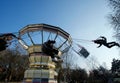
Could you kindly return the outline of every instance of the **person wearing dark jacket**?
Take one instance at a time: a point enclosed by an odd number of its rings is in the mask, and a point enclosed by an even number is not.
[[[99,44],[98,48],[102,46],[103,45],[109,48],[114,47],[112,46],[116,46],[120,47],[120,45],[118,43],[114,42],[107,42],[107,41],[106,37],[102,36],[101,36],[97,39],[92,41],[95,42],[93,43]]]
[[[58,55],[59,51],[54,47],[54,44],[57,43],[53,40],[50,40],[46,41],[43,45],[42,49],[44,53],[50,56],[51,56],[52,60],[56,62],[57,62],[57,61],[58,60],[61,61],[61,59]],[[57,60],[56,60],[54,59],[57,58]]]
[[[17,38],[14,34],[10,33],[8,33],[0,35],[0,51],[6,50],[6,49],[9,45],[9,43],[8,42],[13,39],[13,37]]]

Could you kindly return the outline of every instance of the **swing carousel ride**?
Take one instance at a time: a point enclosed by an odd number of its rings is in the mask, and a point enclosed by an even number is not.
[[[68,49],[72,49],[74,52],[83,57],[86,58],[89,56],[89,53],[85,48],[74,41],[72,40],[75,40],[71,38],[70,34],[65,31],[59,27],[54,26],[46,24],[31,24],[26,26],[17,32],[17,36],[13,34],[16,34],[14,33],[10,33],[0,34],[0,43],[1,43],[0,47],[0,51],[2,51],[6,49],[11,43],[8,42],[14,39],[17,40],[24,50],[28,53],[29,57],[29,67],[24,73],[24,78],[23,83],[59,83],[59,72],[62,67],[62,63],[63,61],[61,57],[62,56],[70,50]],[[115,46],[120,47],[120,44],[115,42],[107,42],[107,41],[106,37],[102,36],[101,35],[98,39],[89,41],[89,40],[76,39],[79,41],[81,40],[84,41],[92,42],[99,45],[98,48],[102,46],[103,45],[107,47],[108,48],[114,47]],[[19,51],[22,53],[23,53],[23,51]]]
[[[86,58],[87,56],[88,58],[89,53],[85,48],[79,45],[76,46],[81,49],[77,50],[72,46],[73,42],[71,37],[70,34],[65,31],[59,27],[54,26],[46,24],[31,24],[26,26],[20,30],[19,29],[18,37],[18,41],[21,45],[27,52],[29,55],[29,68],[25,71],[24,76],[24,83],[58,83],[57,80],[59,70],[63,61],[62,61],[61,57],[64,53],[68,52],[71,47],[73,51],[74,51],[79,55],[81,55]]]
[[[58,75],[59,70],[61,67],[60,65],[62,64],[60,60],[59,62],[60,57],[59,59],[58,57],[56,61],[54,61],[52,56],[56,56],[61,57],[64,53],[68,52],[70,48],[72,45],[72,39],[69,33],[68,33],[59,27],[54,26],[46,24],[30,24],[32,25],[28,25],[20,30],[19,33],[19,41],[21,45],[22,45],[24,49],[26,49],[29,54],[29,62],[30,62],[28,70],[25,71],[24,78],[24,83],[32,82],[33,83],[39,82],[41,83],[45,82],[46,83],[57,83],[56,79],[55,79]],[[89,54],[84,47],[79,51],[73,50],[80,55],[79,53],[83,54],[86,58]],[[45,45],[46,41],[48,44],[48,41],[54,41],[54,42],[53,46],[56,52],[57,49],[57,53],[51,53],[53,48],[50,48],[50,46]],[[43,51],[46,50],[48,51]]]

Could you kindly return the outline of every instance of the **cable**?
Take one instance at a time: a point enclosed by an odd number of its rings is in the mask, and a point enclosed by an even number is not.
[[[93,44],[95,43],[91,40],[78,39],[73,39],[73,44],[72,42],[73,45],[77,44],[75,45],[83,43],[88,44]]]
[[[73,38],[73,40],[80,41],[92,42],[92,40],[91,40],[79,39]]]

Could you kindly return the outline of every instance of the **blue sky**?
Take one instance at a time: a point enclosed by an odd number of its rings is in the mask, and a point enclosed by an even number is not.
[[[1,28],[0,33],[15,32],[16,32],[25,26],[29,24],[44,23],[60,27],[69,33],[70,33],[73,39],[93,40],[97,38],[102,35],[102,36],[106,36],[108,39],[108,41],[112,41],[116,39],[112,37],[114,32],[111,27],[108,21],[108,19],[107,17],[111,10],[109,9],[108,4],[106,0],[0,0],[0,24]],[[114,47],[110,49],[107,48],[103,46],[100,48],[95,48],[98,46],[94,44],[93,43],[84,41],[80,41],[79,44],[85,47],[91,53],[90,57],[93,56],[101,64],[106,63],[107,67],[110,68],[112,59],[114,58],[118,58],[119,57],[118,48]],[[78,64],[82,66],[81,64],[86,64],[86,61],[90,58],[86,59],[86,60],[80,57],[79,62]],[[84,66],[85,67],[88,65]]]

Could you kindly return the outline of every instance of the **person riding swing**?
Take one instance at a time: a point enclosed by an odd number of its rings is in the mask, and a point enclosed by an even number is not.
[[[114,42],[107,42],[107,41],[106,37],[102,36],[101,36],[97,39],[92,41],[95,42],[93,43],[99,44],[98,48],[102,46],[103,45],[109,48],[114,47],[112,46],[116,46],[120,47],[120,45],[118,43]]]
[[[17,38],[14,34],[10,33],[8,33],[0,35],[0,51],[6,50],[6,49],[9,45],[9,43],[8,42],[13,39],[13,37]]]
[[[62,62],[62,60],[58,55],[59,51],[55,48],[54,49],[54,44],[57,42],[53,40],[49,40],[45,42],[44,41],[42,49],[44,53],[45,53],[50,56],[51,56],[52,60],[55,62]],[[57,60],[56,61],[56,59],[57,59]]]

